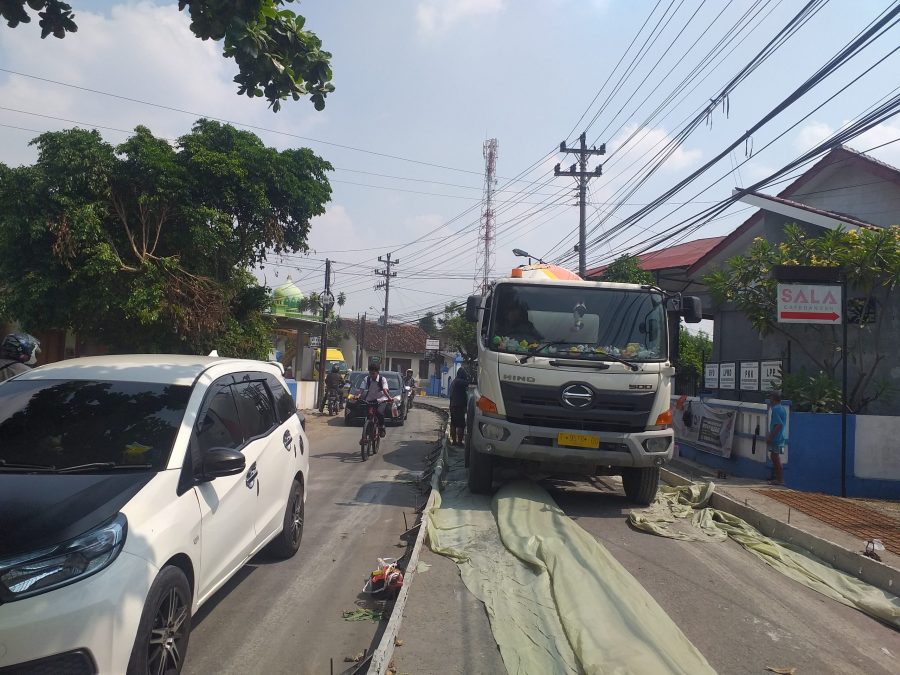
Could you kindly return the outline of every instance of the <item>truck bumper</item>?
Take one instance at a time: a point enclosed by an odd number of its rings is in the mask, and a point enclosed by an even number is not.
[[[569,430],[547,427],[518,425],[509,423],[505,419],[486,416],[476,408],[473,418],[471,437],[473,449],[479,452],[515,460],[533,461],[551,465],[570,465],[587,469],[591,467],[649,467],[662,465],[672,459],[674,446],[674,432],[670,429],[629,433],[593,431],[589,432],[571,431],[575,433],[583,433],[600,438],[600,449],[585,449],[562,446],[558,444],[558,435]],[[657,451],[648,451],[647,440],[652,449]]]

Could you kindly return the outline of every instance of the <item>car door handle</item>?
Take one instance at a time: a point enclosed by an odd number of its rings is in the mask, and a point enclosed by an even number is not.
[[[246,486],[252,489],[258,476],[257,465],[255,461],[250,467],[247,472],[246,477]]]

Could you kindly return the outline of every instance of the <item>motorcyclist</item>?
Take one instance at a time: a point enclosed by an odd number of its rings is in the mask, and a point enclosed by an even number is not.
[[[332,392],[337,398],[339,403],[341,398],[341,392],[343,385],[343,379],[340,373],[338,364],[333,364],[330,372],[326,375],[325,380],[326,394],[319,411],[324,411],[325,404]]]
[[[28,333],[14,333],[6,336],[0,346],[0,383],[29,370],[29,366],[34,364],[40,351],[39,341]]]
[[[357,391],[362,401],[367,404],[377,403],[376,410],[376,416],[379,428],[379,433],[382,439],[385,435],[385,418],[386,408],[391,399],[389,387],[386,378],[380,374],[380,366],[376,363],[371,363],[368,369],[368,376],[360,381],[360,386]]]
[[[409,387],[409,392],[407,404],[407,409],[411,409],[414,397],[415,397],[416,379],[413,374],[413,369],[407,369],[403,382],[405,387]]]

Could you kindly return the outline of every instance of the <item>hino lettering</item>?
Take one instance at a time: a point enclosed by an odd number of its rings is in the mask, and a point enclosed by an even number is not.
[[[620,474],[626,495],[635,503],[650,504],[657,492],[660,466],[672,459],[674,444],[670,403],[675,372],[670,351],[669,318],[674,315],[696,324],[703,317],[699,298],[670,294],[655,286],[585,281],[566,269],[542,263],[515,268],[508,278],[498,279],[480,295],[467,299],[466,319],[477,324],[478,356],[477,384],[468,404],[466,454],[469,488],[476,493],[491,493],[495,465],[521,464],[541,475],[562,475],[586,478],[597,475]]]

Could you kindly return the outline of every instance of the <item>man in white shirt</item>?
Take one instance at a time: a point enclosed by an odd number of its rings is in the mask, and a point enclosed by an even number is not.
[[[376,415],[379,427],[379,433],[381,437],[385,437],[385,417],[386,407],[391,398],[387,380],[380,373],[380,368],[378,364],[372,362],[368,369],[368,376],[362,380],[358,392],[362,401],[368,404],[377,402]]]

